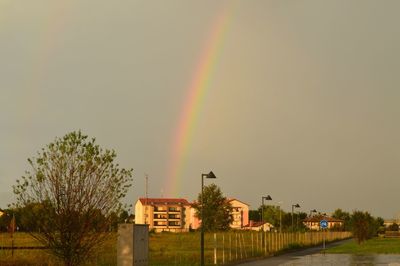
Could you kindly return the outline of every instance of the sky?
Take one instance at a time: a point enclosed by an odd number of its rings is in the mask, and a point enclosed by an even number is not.
[[[215,182],[226,196],[249,203],[251,209],[259,208],[262,196],[272,195],[271,205],[280,205],[289,212],[292,204],[299,203],[303,212],[313,210],[329,213],[338,208],[348,211],[365,210],[376,216],[395,218],[400,215],[397,199],[400,182],[400,89],[400,32],[399,1],[340,0],[336,1],[304,0],[201,1],[69,0],[0,0],[0,209],[15,201],[11,187],[29,168],[27,160],[56,138],[77,130],[95,138],[101,147],[116,150],[118,163],[123,167],[134,169],[133,186],[123,202],[132,204],[145,195],[145,175],[148,175],[148,197],[181,197],[194,200],[201,189],[201,174],[213,171],[218,179],[205,181],[205,185]]]

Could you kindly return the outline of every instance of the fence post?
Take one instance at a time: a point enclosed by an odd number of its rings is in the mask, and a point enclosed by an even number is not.
[[[235,249],[236,253],[235,256],[236,261],[238,258],[238,242],[237,233],[235,233],[235,244],[236,242]]]
[[[264,254],[266,257],[267,253],[267,240],[266,242],[267,238],[267,232],[264,232],[264,250],[265,250]]]
[[[217,263],[217,236],[215,232],[214,234],[214,265],[218,264]]]
[[[225,264],[225,251],[224,238],[224,234],[225,236],[224,232],[222,235],[223,240],[221,241],[223,242],[222,245],[223,250],[222,257],[222,262],[223,260],[222,264]]]
[[[246,259],[247,257],[246,244],[244,236],[244,234],[241,234],[242,236],[243,243],[244,255]]]
[[[239,232],[238,236],[240,251],[240,259],[243,259],[243,253],[242,246],[241,237],[240,239],[241,235]]]
[[[252,257],[254,256],[253,243],[254,245],[253,241],[254,243],[253,234],[251,231],[251,251]]]
[[[233,234],[229,233],[229,247],[230,245],[229,250],[229,261],[233,260],[232,259],[232,238],[231,240],[232,235]]]

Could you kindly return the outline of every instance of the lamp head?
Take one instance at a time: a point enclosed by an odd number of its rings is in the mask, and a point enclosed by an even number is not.
[[[202,177],[208,178],[212,178],[214,179],[217,177],[215,175],[211,170],[210,173],[206,174],[202,174]]]

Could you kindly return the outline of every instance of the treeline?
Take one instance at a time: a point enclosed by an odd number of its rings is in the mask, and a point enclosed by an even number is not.
[[[3,214],[0,218],[0,232],[10,231],[13,221],[12,223],[13,216],[15,220],[15,230],[26,232],[40,232],[40,224],[47,220],[46,217],[49,216],[49,212],[55,211],[49,206],[45,206],[45,204],[30,204],[24,207],[12,208],[2,210]],[[91,227],[93,231],[100,232],[105,230],[108,231],[116,231],[119,223],[127,222],[134,219],[132,218],[125,209],[118,213],[113,213],[106,218],[102,211],[96,209],[91,211]],[[70,217],[76,216],[75,218],[82,214],[78,213],[68,213]],[[108,224],[107,228],[104,227],[105,224]]]
[[[384,219],[380,217],[373,217],[369,212],[363,211],[354,211],[351,214],[340,209],[338,209],[333,213],[332,217],[339,219],[344,220],[343,230],[350,231],[352,232],[354,237],[359,244],[366,240],[378,235],[378,233],[383,233],[385,230],[384,223]]]
[[[380,217],[373,217],[369,212],[361,211],[354,211],[351,213],[344,211],[342,209],[338,209],[330,216],[333,218],[339,219],[344,221],[343,225],[328,229],[332,231],[350,231],[357,240],[360,243],[385,231],[384,220]],[[308,213],[302,212],[294,212],[292,218],[292,213],[280,209],[279,206],[273,206],[269,205],[264,207],[263,212],[261,207],[257,210],[251,210],[249,214],[249,219],[255,221],[261,221],[261,213],[263,213],[263,220],[271,224],[278,230],[280,226],[282,226],[281,231],[310,231],[304,224],[303,221],[308,217],[317,217],[320,221],[327,215],[323,213],[313,212]]]
[[[293,231],[305,231],[308,229],[304,225],[302,221],[308,217],[308,214],[304,212],[297,212],[297,211],[293,213],[293,229],[292,226],[292,216],[291,212],[286,212],[278,206],[270,205],[264,205],[263,211],[261,206],[256,210],[249,210],[249,220],[258,221],[262,220],[269,223],[273,225],[276,230],[279,230],[279,227],[282,226],[281,230],[290,232]],[[263,214],[263,219],[261,219],[261,214]]]

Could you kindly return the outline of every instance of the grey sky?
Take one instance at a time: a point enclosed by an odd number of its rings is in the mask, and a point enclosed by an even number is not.
[[[94,0],[81,1],[21,0],[0,0],[0,208],[14,200],[11,187],[28,167],[26,160],[55,138],[80,128],[84,133],[97,138],[99,145],[117,150],[119,164],[135,170],[134,186],[126,201],[131,203],[144,194],[144,173],[150,176],[150,196],[159,197],[164,189],[173,140],[189,86],[216,18],[226,6],[236,3],[211,84],[201,110],[184,168],[183,191],[178,195],[193,200],[199,191],[201,173],[213,170],[218,178],[215,182],[228,197],[236,197],[257,209],[263,195],[271,194],[274,204],[283,200],[283,208],[289,211],[291,203],[299,203],[305,213],[314,208],[323,212],[330,212],[337,208],[369,210],[373,215],[391,218],[400,212],[397,201],[398,189],[400,185],[400,125],[399,121],[400,77],[400,32],[399,1],[277,1],[122,1]]]

